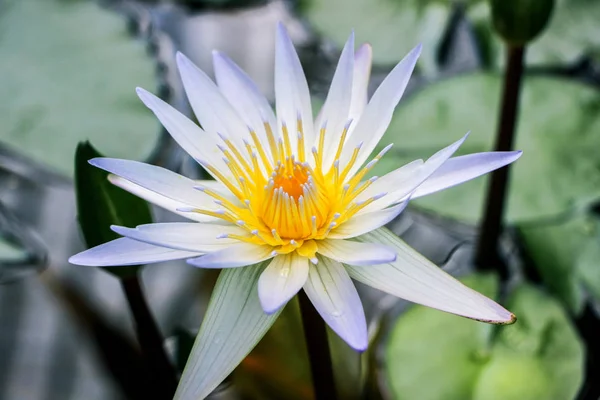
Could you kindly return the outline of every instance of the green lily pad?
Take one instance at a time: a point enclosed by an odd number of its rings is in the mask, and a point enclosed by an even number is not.
[[[515,149],[523,150],[523,156],[512,166],[506,218],[509,222],[521,222],[560,215],[576,207],[586,205],[600,196],[600,134],[600,92],[581,84],[561,79],[544,77],[526,77],[523,84]],[[472,133],[457,154],[464,154],[492,150],[496,130],[502,79],[496,74],[476,73],[445,80],[427,87],[401,103],[390,126],[381,142],[381,146],[391,143],[396,144],[374,169],[373,174],[380,176],[414,159],[425,158],[461,137],[467,130]],[[479,178],[453,188],[415,200],[414,203],[443,215],[473,222],[480,220],[487,186],[485,178]]]
[[[600,51],[600,10],[600,2],[593,0],[558,0],[548,25],[543,33],[528,46],[526,56],[526,62],[531,65],[558,64],[572,63],[584,55],[591,55]],[[487,2],[481,2],[469,10],[468,14],[469,18],[477,26],[478,38],[483,47],[492,48],[495,53],[491,59],[490,65],[497,66],[503,62],[502,50],[502,42],[498,36],[485,33],[492,31],[489,6]]]
[[[557,302],[533,287],[524,285],[513,291],[507,307],[518,316],[516,325],[497,327],[444,313],[421,306],[414,306],[398,319],[390,335],[385,355],[385,363],[389,387],[395,399],[446,400],[462,399],[483,400],[555,400],[573,399],[582,382],[584,361],[583,346],[565,313]],[[484,294],[493,296],[497,291],[497,279],[492,276],[475,275],[464,279],[464,283]]]
[[[446,28],[450,13],[450,1],[389,0],[303,0],[301,11],[318,33],[331,40],[341,48],[347,39],[352,29],[356,29],[356,43],[368,42],[372,44],[374,62],[378,64],[395,64],[405,56],[407,52],[419,43],[424,44],[419,66],[426,74],[436,71],[436,52]]]
[[[585,215],[578,215],[564,222],[545,224],[527,225],[520,227],[520,233],[529,256],[532,260],[543,279],[545,286],[558,296],[571,311],[577,314],[581,311],[584,304],[586,290],[590,292],[600,300],[600,222],[596,217]]]
[[[143,44],[135,41],[128,35],[125,22],[122,18],[90,1],[74,0],[5,0],[0,5],[0,89],[5,99],[0,106],[0,141],[66,175],[72,176],[72,158],[78,142],[88,139],[97,145],[103,153],[116,157],[141,159],[150,154],[159,133],[157,122],[135,95],[134,88],[139,85],[151,89],[156,87],[152,61],[146,56]]]
[[[487,348],[489,340],[491,326],[421,306],[414,306],[399,318],[389,337],[385,357],[387,380],[395,399],[401,400],[468,399],[472,392],[474,383],[481,369],[489,356]],[[466,278],[464,283],[486,295],[493,297],[497,292],[497,281],[492,275]]]

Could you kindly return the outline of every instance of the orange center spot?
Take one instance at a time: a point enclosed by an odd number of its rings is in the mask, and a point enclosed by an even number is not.
[[[303,193],[302,185],[306,183],[308,179],[308,175],[306,169],[296,164],[291,172],[288,168],[281,167],[276,171],[276,175],[273,179],[275,188],[282,188],[290,197],[294,197],[297,201]]]

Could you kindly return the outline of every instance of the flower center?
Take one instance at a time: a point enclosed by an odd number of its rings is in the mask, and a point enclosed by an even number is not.
[[[280,165],[275,169],[273,179],[275,187],[280,188],[291,197],[297,200],[303,195],[303,186],[306,184],[309,177],[309,173],[307,169],[297,163],[290,172],[282,165]]]
[[[275,231],[281,238],[300,240],[316,235],[329,213],[329,203],[323,194],[324,186],[318,184],[308,165],[293,161],[288,158],[284,163],[279,162],[265,187],[265,196],[261,205],[261,219],[268,228]]]
[[[191,211],[222,219],[241,227],[248,233],[244,235],[228,234],[224,236],[259,245],[271,246],[279,255],[294,251],[312,259],[316,251],[315,240],[325,239],[328,235],[373,201],[386,193],[359,200],[358,197],[377,177],[361,181],[368,172],[391,146],[387,147],[378,154],[356,174],[349,174],[361,148],[361,143],[352,149],[352,156],[346,165],[340,166],[340,157],[350,122],[345,127],[339,139],[334,163],[324,168],[325,136],[336,132],[327,133],[324,125],[320,130],[317,145],[310,150],[314,163],[309,163],[305,148],[302,121],[297,120],[297,152],[292,150],[290,134],[284,125],[281,135],[274,135],[271,125],[264,123],[269,145],[264,148],[254,130],[249,132],[251,140],[244,140],[247,156],[228,139],[222,135],[223,145],[218,146],[233,177],[228,178],[210,164],[202,162],[203,166],[225,185],[236,199],[228,198],[208,188],[199,188],[213,198],[221,208],[217,210],[195,209]],[[268,176],[264,171],[273,171]]]

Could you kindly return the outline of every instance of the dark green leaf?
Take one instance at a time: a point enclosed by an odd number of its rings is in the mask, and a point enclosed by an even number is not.
[[[110,225],[120,225],[130,227],[153,222],[148,204],[143,200],[111,184],[107,178],[109,173],[89,165],[88,160],[97,157],[102,157],[88,141],[78,145],[75,156],[75,185],[79,224],[87,246],[93,247],[120,237],[110,229]],[[139,267],[108,267],[104,269],[118,276],[122,277],[134,274]]]

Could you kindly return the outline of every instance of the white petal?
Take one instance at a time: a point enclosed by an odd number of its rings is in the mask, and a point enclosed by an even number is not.
[[[378,178],[360,194],[357,196],[356,200],[360,201],[364,201],[374,196],[392,191],[405,183],[415,179],[416,176],[419,172],[423,165],[423,160],[415,160],[395,170],[390,172],[383,176]]]
[[[422,166],[418,167],[415,173],[407,177],[398,175],[398,181],[389,181],[389,187],[397,188],[379,199],[374,201],[362,209],[358,214],[369,212],[380,209],[404,200],[450,158],[468,137],[469,133],[466,133],[462,138],[431,156]],[[388,182],[387,175],[380,179]],[[396,174],[399,170],[389,173]]]
[[[179,51],[176,56],[177,63],[185,90],[187,96],[197,118],[204,130],[211,134],[216,138],[216,134],[228,136],[239,149],[244,149],[243,138],[250,138],[248,128],[212,80],[190,60]]]
[[[326,239],[318,242],[318,253],[327,257],[345,264],[364,266],[390,262],[396,260],[396,253],[389,247],[374,243],[370,243],[333,239]]]
[[[351,168],[349,176],[353,175],[367,159],[385,132],[391,120],[394,109],[400,100],[404,92],[421,51],[421,46],[419,45],[410,52],[404,58],[389,74],[384,80],[374,94],[365,109],[347,143],[346,149],[341,160],[341,165],[345,166],[351,158],[354,148],[361,143],[363,144],[355,165]]]
[[[89,161],[90,164],[126,179],[149,190],[176,201],[195,207],[212,209],[216,208],[212,198],[198,190],[194,189],[195,183],[190,179],[164,168],[140,162],[129,160],[106,158],[95,158]]]
[[[268,101],[255,84],[241,68],[225,55],[214,50],[213,55],[213,61],[216,81],[220,90],[238,114],[243,120],[245,124],[255,131],[266,153],[270,158],[269,144],[266,131],[264,126],[264,122],[268,122],[273,129],[277,127],[275,115]]]
[[[185,258],[196,257],[202,253],[177,250],[156,246],[126,238],[120,238],[92,248],[75,255],[69,258],[69,262],[76,265],[95,266],[121,266],[146,264],[179,259]]]
[[[326,172],[332,164],[338,147],[340,138],[344,128],[348,122],[353,86],[354,54],[354,33],[352,33],[345,45],[341,54],[326,100],[320,113],[315,125],[318,130],[322,127],[323,122],[326,122],[326,131],[324,143],[324,153],[323,168]],[[318,134],[315,142],[319,143]]]
[[[204,253],[208,253],[224,249],[239,241],[227,238],[218,238],[219,236],[228,234],[245,235],[247,231],[234,225],[225,225],[190,223],[156,223],[154,224],[141,225],[136,228],[129,228],[115,225],[111,226],[112,230],[121,235],[136,240],[155,245],[175,249]]]
[[[392,247],[396,250],[398,257],[396,261],[392,263],[366,267],[347,267],[348,271],[353,278],[375,288],[410,301],[451,313],[486,322],[503,324],[515,322],[514,315],[492,300],[467,287],[432,263],[405,243],[386,228],[382,228],[363,236],[358,240],[376,241]]]
[[[509,164],[518,159],[522,153],[521,151],[510,151],[508,152],[485,152],[450,158],[439,168],[424,182],[420,185],[412,196],[414,198],[423,196],[452,187],[485,174]]]
[[[409,202],[408,199],[394,206],[380,210],[357,215],[356,215],[330,232],[327,237],[330,239],[347,239],[356,237],[372,231],[385,225],[394,219],[405,209]]]
[[[244,267],[250,265],[269,259],[273,257],[271,246],[251,244],[251,243],[240,242],[240,243],[232,245],[222,250],[210,253],[203,256],[188,260],[188,263],[194,266],[202,268],[223,268]]]
[[[111,183],[143,199],[167,210],[194,221],[201,222],[218,222],[222,220],[209,216],[191,212],[183,212],[178,209],[184,209],[190,206],[189,204],[176,201],[161,194],[154,192],[119,176],[110,174],[108,178]]]
[[[359,351],[364,351],[368,345],[367,328],[363,308],[355,286],[341,263],[320,256],[318,265],[310,264],[308,280],[304,286],[304,290],[316,309],[332,330],[336,333],[353,348]]]
[[[296,152],[297,144],[297,122],[298,118],[302,120],[306,155],[310,153],[310,149],[315,140],[311,102],[308,85],[298,56],[284,26],[280,22],[277,27],[276,40],[275,81],[276,109],[279,130],[285,124],[289,132],[292,149]]]
[[[209,304],[177,389],[174,400],[204,399],[226,378],[256,345],[277,319],[279,312],[270,315],[263,312],[258,300],[257,284],[263,265],[244,268],[222,270],[212,293]]]
[[[275,256],[271,262],[261,275],[258,284],[258,291],[259,297],[263,310],[267,313],[272,313],[278,310],[292,298],[304,285],[308,277],[309,267],[309,261],[307,258],[298,256],[295,252],[289,254]]]
[[[174,108],[151,93],[141,88],[137,88],[136,90],[139,97],[146,106],[153,112],[173,138],[187,153],[200,163],[213,165],[220,172],[227,177],[231,175],[230,171],[222,159],[221,154],[217,149],[217,142],[215,137],[205,132],[193,122]]]
[[[353,84],[349,118],[358,121],[367,104],[368,96],[368,85],[371,73],[372,57],[372,49],[369,43],[365,43],[359,47],[355,54],[354,63]]]

